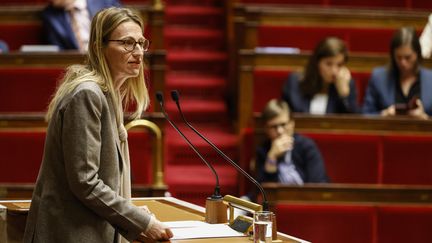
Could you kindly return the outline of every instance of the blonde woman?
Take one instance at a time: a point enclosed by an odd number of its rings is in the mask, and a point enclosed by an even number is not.
[[[87,65],[77,65],[69,67],[49,106],[46,118],[49,123],[47,132],[43,158],[32,200],[23,242],[119,242],[121,236],[130,241],[146,237],[157,240],[166,240],[172,237],[172,232],[155,218],[148,210],[139,209],[130,202],[130,167],[126,131],[123,125],[123,104],[127,105],[130,101],[136,102],[135,118],[148,106],[149,99],[143,73],[143,56],[150,43],[143,35],[144,25],[139,16],[130,10],[121,8],[110,8],[101,11],[92,19]]]

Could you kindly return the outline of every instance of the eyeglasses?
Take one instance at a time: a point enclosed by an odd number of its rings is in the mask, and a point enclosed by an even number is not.
[[[150,45],[150,41],[146,39],[137,41],[131,38],[127,38],[129,39],[117,40],[109,40],[107,41],[117,42],[121,43],[124,46],[125,50],[130,52],[134,51],[137,44],[139,45],[139,46],[142,50],[144,52],[148,51]]]

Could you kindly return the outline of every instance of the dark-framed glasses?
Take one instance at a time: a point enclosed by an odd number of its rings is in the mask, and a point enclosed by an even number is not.
[[[143,39],[136,41],[134,39],[130,38],[126,39],[118,40],[107,40],[113,42],[118,42],[122,44],[124,46],[125,50],[130,52],[134,51],[137,45],[140,47],[143,52],[149,51],[148,50],[150,45],[150,41],[147,39]]]

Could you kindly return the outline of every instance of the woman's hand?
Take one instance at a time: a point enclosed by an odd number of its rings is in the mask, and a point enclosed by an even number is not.
[[[411,109],[408,111],[408,115],[421,119],[427,120],[428,119],[428,115],[425,113],[423,104],[422,103],[420,99],[416,99],[415,103],[417,108]]]
[[[150,229],[148,229],[146,233],[141,233],[141,234],[138,239],[138,241],[144,242],[148,239],[149,239],[157,241],[163,240],[161,241],[166,241],[173,237],[173,234],[171,230],[157,219],[155,219],[155,221],[152,225]]]
[[[336,78],[335,83],[336,88],[338,93],[340,97],[345,97],[349,96],[350,90],[350,86],[351,74],[348,68],[344,66],[342,66]]]
[[[392,116],[394,116],[396,114],[395,105],[392,105],[387,108],[381,111],[381,115],[385,117]]]

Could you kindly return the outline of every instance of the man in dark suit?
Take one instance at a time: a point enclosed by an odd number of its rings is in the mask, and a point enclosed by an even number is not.
[[[116,6],[120,6],[119,0],[51,0],[51,3],[42,11],[43,28],[45,40],[47,44],[57,45],[61,50],[74,49],[83,51],[87,51],[87,47],[91,18],[100,10],[109,7]]]

